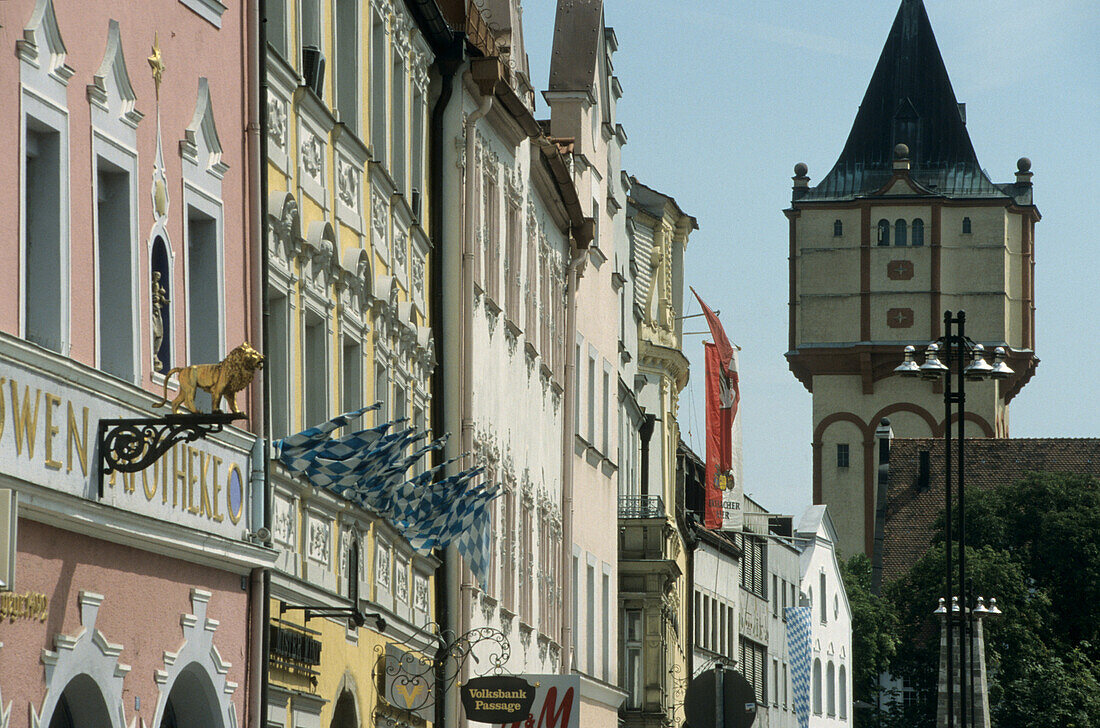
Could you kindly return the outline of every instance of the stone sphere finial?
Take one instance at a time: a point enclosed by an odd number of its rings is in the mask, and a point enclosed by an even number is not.
[[[1017,163],[1017,168],[1020,173],[1025,173],[1030,172],[1032,164],[1031,160],[1026,157],[1021,157]]]
[[[807,175],[808,171],[808,166],[802,162],[798,162],[794,167],[794,172],[796,176],[803,177]]]
[[[900,143],[895,146],[894,151],[895,159],[908,159],[910,151],[908,146],[904,143]]]

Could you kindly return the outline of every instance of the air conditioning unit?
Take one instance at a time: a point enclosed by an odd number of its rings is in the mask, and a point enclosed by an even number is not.
[[[414,220],[419,222],[421,218],[421,210],[422,198],[420,190],[417,188],[412,188],[410,198],[410,206]]]
[[[305,83],[318,97],[322,96],[323,91],[325,64],[326,60],[319,47],[311,45],[305,45],[302,49],[302,66]]]

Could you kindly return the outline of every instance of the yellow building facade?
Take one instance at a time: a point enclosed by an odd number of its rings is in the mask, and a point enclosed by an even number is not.
[[[273,441],[377,401],[382,405],[347,428],[361,429],[402,418],[421,431],[430,424],[430,379],[436,362],[428,316],[430,248],[426,192],[429,71],[434,60],[432,47],[404,3],[390,0],[268,0],[266,30],[266,340],[270,437]],[[426,630],[434,620],[435,558],[417,555],[392,524],[341,498],[292,477],[270,454],[271,539],[280,554],[270,585],[268,724],[274,726],[424,725],[431,712],[395,708],[383,698],[387,680],[379,673],[399,655],[436,649]],[[343,616],[307,616],[306,608],[355,608],[375,616],[356,628]]]

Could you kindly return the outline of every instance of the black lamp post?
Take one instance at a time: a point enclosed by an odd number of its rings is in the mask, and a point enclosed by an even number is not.
[[[1003,346],[996,347],[993,366],[986,362],[984,346],[965,337],[965,311],[959,311],[955,317],[948,310],[944,314],[944,335],[927,346],[924,364],[918,365],[914,360],[915,346],[905,346],[905,361],[894,370],[901,375],[943,382],[945,412],[944,429],[945,487],[945,586],[948,605],[946,616],[946,674],[947,728],[955,728],[954,700],[953,625],[957,625],[960,633],[959,656],[960,689],[959,700],[960,728],[965,728],[967,723],[967,660],[968,602],[966,592],[965,517],[965,474],[964,470],[965,382],[1007,378],[1014,373],[1005,362],[1006,350]],[[958,591],[954,590],[952,541],[953,519],[953,491],[956,487],[958,495]],[[953,469],[951,424],[954,416],[957,427],[957,469]]]

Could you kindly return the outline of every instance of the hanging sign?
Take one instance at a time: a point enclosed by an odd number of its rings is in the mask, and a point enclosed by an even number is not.
[[[519,676],[500,675],[474,678],[461,687],[461,698],[468,720],[487,723],[499,724],[523,722],[527,719],[535,699],[536,687]]]
[[[580,677],[576,675],[546,674],[525,674],[511,679],[521,679],[532,688],[533,698],[522,715],[504,720],[473,717],[467,708],[467,716],[471,722],[477,724],[491,723],[504,728],[580,728]],[[466,687],[482,687],[472,679]],[[463,700],[465,705],[465,687],[464,689]]]

